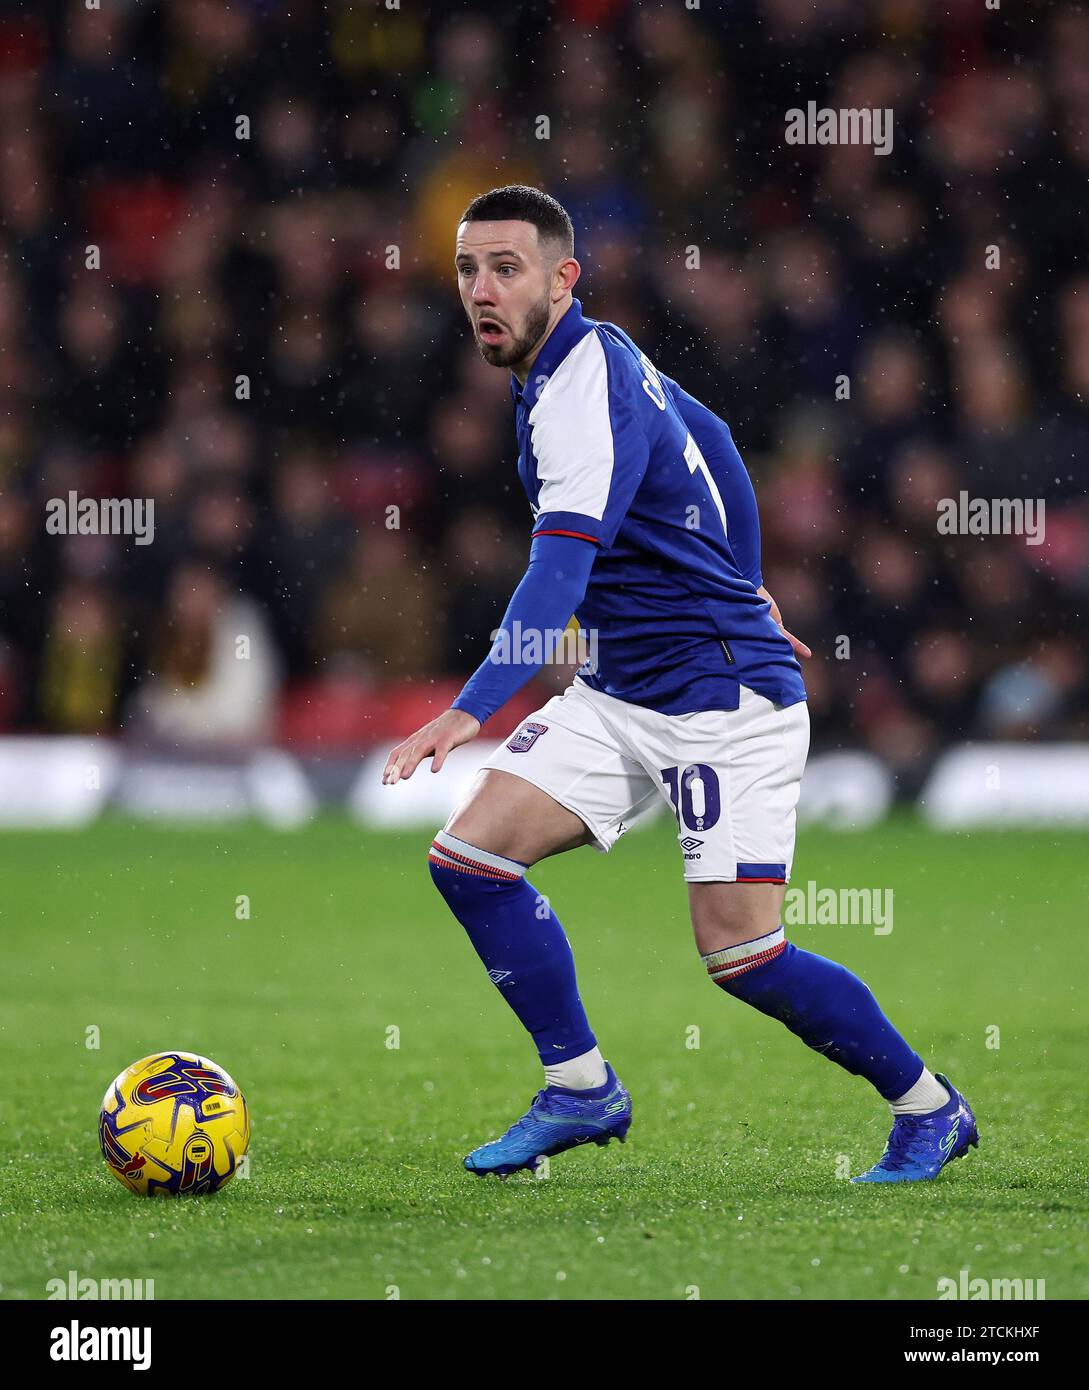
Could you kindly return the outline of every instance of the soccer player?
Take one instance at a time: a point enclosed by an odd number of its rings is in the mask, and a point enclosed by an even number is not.
[[[929,1180],[979,1140],[972,1109],[944,1075],[932,1073],[884,1014],[867,986],[845,967],[786,942],[779,916],[794,852],[796,804],[809,741],[808,709],[798,658],[812,653],[782,627],[778,609],[762,584],[758,514],[752,486],[726,424],[653,365],[620,327],[588,318],[572,292],[579,277],[570,218],[553,197],[517,184],[493,190],[472,201],[457,227],[455,265],[462,303],[485,361],[510,371],[519,451],[518,469],[534,518],[528,564],[489,653],[450,708],[392,750],[382,778],[386,786],[411,776],[425,757],[435,773],[541,666],[508,659],[525,634],[560,635],[574,613],[596,652],[567,689],[531,716],[484,766],[466,799],[432,842],[429,871],[494,982],[535,1042],[546,1079],[526,1115],[463,1160],[470,1172],[506,1175],[578,1144],[626,1138],[632,1099],[599,1049],[579,995],[572,952],[559,918],[526,880],[527,869],[543,858],[586,844],[606,853],[638,814],[663,796],[676,817],[696,944],[711,980],[725,993],[780,1021],[806,1044],[849,1072],[865,1077],[892,1106],[892,1130],[883,1156],[854,1182]]]

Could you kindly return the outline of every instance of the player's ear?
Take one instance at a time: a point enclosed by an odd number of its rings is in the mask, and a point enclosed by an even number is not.
[[[555,297],[560,298],[565,294],[572,291],[581,274],[581,268],[578,262],[572,257],[567,257],[560,260],[555,267],[553,278],[554,282]]]

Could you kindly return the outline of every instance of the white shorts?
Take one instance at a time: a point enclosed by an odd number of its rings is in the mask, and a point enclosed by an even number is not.
[[[686,879],[691,882],[788,882],[793,858],[797,801],[809,744],[809,715],[805,701],[784,708],[742,686],[738,710],[667,715],[600,693],[578,680],[531,715],[483,766],[512,773],[535,785],[582,820],[593,835],[596,848],[606,853],[635,819],[652,808],[660,795],[676,816]]]

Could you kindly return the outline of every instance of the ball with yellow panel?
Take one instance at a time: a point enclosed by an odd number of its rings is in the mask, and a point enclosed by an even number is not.
[[[108,1167],[125,1187],[138,1195],[202,1195],[218,1191],[232,1178],[248,1148],[251,1121],[245,1097],[231,1076],[209,1059],[187,1052],[166,1052],[149,1055],[127,1067],[110,1085],[103,1100],[99,1128],[100,1145]]]

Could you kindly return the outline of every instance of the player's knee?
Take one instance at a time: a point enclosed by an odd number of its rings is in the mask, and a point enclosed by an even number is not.
[[[429,868],[433,882],[447,900],[475,886],[482,891],[505,885],[517,885],[523,881],[527,865],[474,845],[445,829],[438,832],[432,841],[428,856]]]
[[[702,954],[717,950],[736,947],[774,931],[780,924],[784,888],[779,884],[749,883],[698,883],[690,885],[690,911],[697,945]]]

